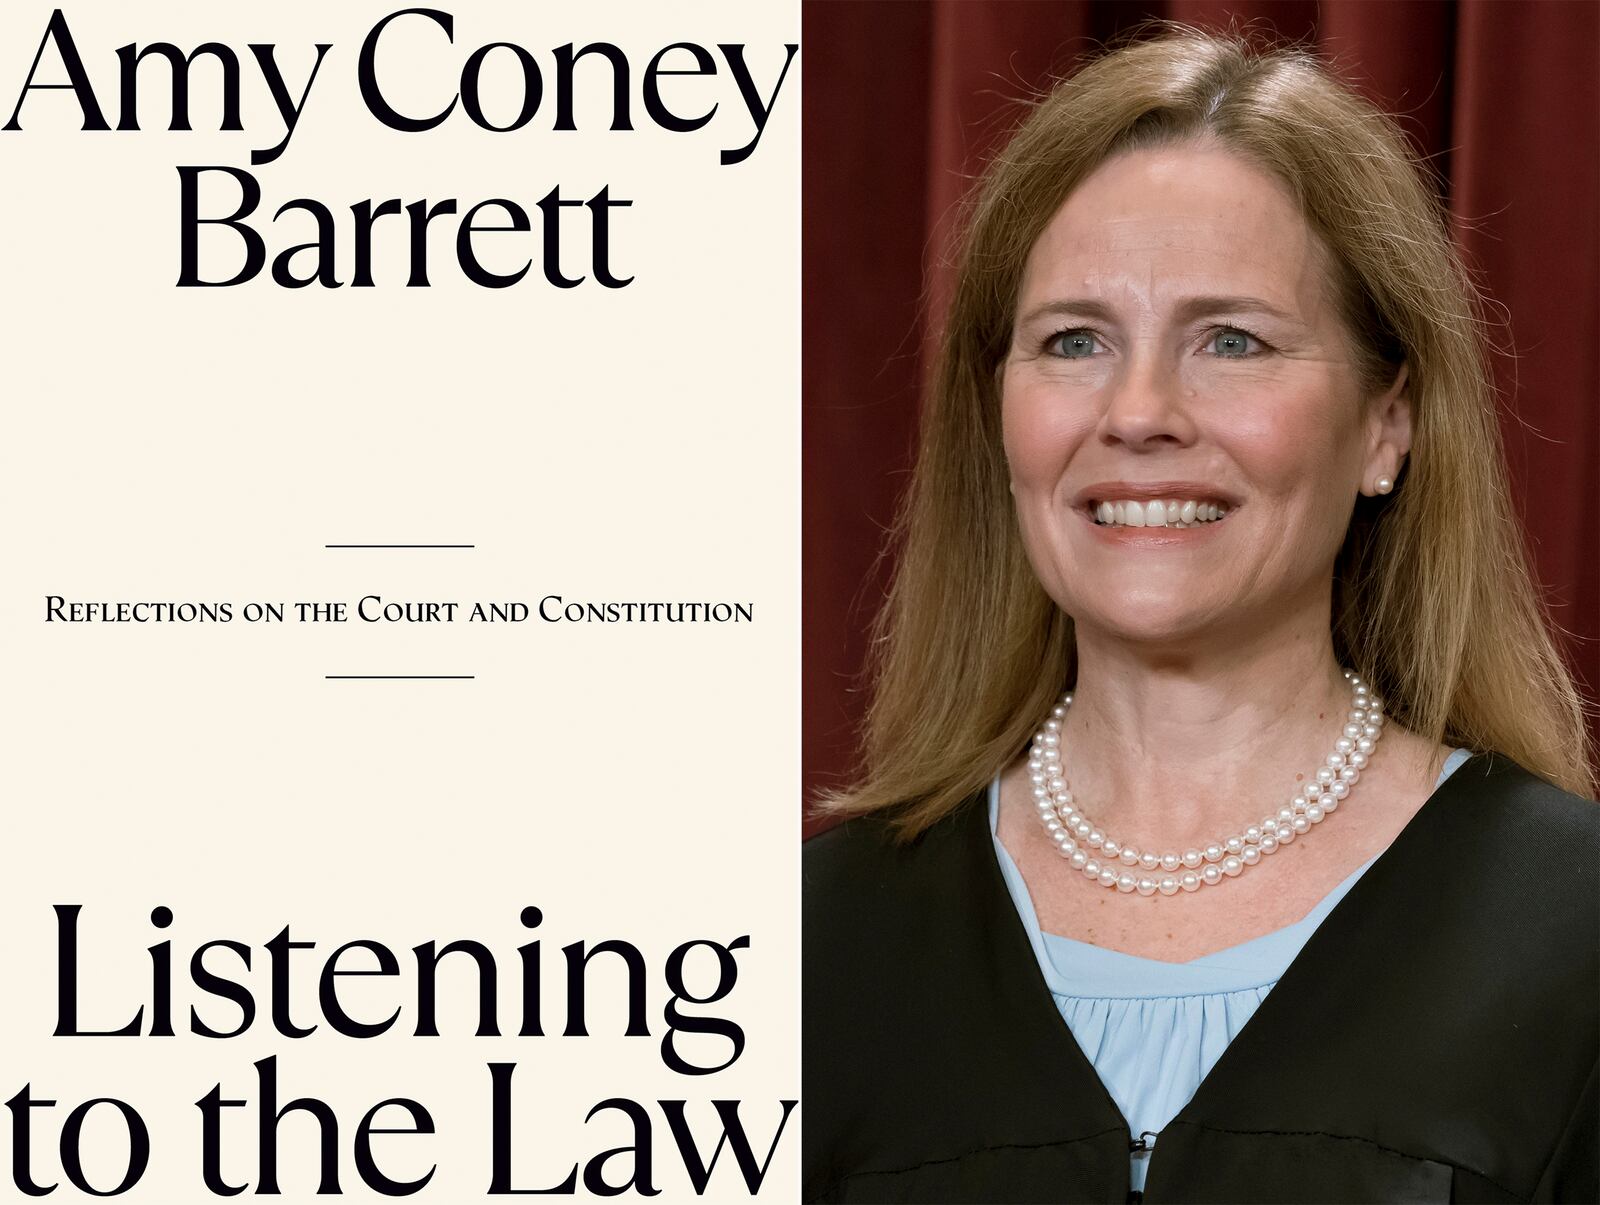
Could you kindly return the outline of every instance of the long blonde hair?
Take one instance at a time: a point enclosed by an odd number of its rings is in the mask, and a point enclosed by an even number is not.
[[[1244,156],[1286,182],[1330,253],[1343,317],[1357,348],[1376,349],[1360,368],[1370,386],[1407,363],[1415,442],[1393,495],[1360,500],[1335,566],[1332,633],[1340,663],[1361,666],[1399,723],[1437,742],[1498,751],[1569,791],[1592,796],[1594,781],[1583,703],[1550,635],[1512,512],[1477,296],[1453,249],[1438,202],[1398,127],[1301,50],[1253,48],[1241,37],[1174,27],[1165,36],[1108,53],[1047,94],[988,168],[971,198],[935,376],[924,408],[916,469],[895,530],[897,572],[875,627],[862,776],[855,787],[822,800],[821,811],[845,815],[885,810],[903,837],[920,832],[969,796],[1017,753],[1075,670],[1073,623],[1043,591],[1023,552],[1008,489],[996,369],[1006,355],[1022,268],[1037,237],[1074,188],[1109,157],[1126,149],[1206,138]]]

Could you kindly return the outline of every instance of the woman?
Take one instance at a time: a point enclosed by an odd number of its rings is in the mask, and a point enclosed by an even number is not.
[[[1580,701],[1546,632],[1508,505],[1480,327],[1432,198],[1394,126],[1306,57],[1185,31],[1107,55],[1050,94],[986,173],[974,201],[881,639],[863,782],[827,807],[850,819],[806,848],[806,1198],[824,1201],[1106,1201],[1595,1200],[1599,827]]]

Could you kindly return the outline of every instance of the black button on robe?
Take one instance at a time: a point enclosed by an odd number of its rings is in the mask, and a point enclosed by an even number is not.
[[[1179,1115],[1160,1133],[1150,1157],[1144,1202],[1600,1201],[1596,1067],[1600,1049],[1600,806],[1554,788],[1502,756],[1480,753],[1456,770],[1327,917]],[[808,842],[804,857],[804,1196],[814,1202],[1121,1202],[1129,1199],[1129,1130],[1056,1008],[996,863],[981,794],[905,847],[892,844],[880,822],[856,819]]]

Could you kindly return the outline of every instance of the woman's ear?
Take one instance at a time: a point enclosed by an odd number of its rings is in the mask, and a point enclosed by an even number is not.
[[[1412,442],[1412,415],[1409,388],[1409,365],[1403,362],[1392,383],[1369,404],[1367,418],[1367,451],[1362,488],[1363,493],[1387,493],[1397,479]],[[1379,487],[1378,481],[1389,482],[1389,488]]]

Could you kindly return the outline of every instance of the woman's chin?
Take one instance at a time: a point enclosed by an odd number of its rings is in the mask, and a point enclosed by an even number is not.
[[[1108,606],[1105,598],[1098,599],[1093,607],[1078,609],[1073,615],[1077,640],[1099,636],[1130,643],[1142,643],[1154,646],[1172,646],[1201,640],[1217,633],[1225,617],[1218,608],[1198,606],[1192,594],[1185,597],[1171,597],[1141,593],[1125,596],[1125,606]]]

